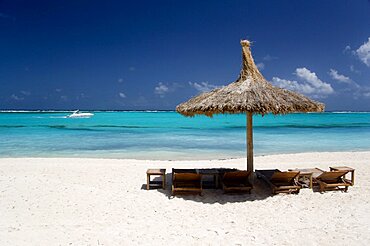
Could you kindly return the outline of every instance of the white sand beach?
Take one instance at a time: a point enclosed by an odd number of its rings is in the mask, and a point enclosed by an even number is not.
[[[255,158],[255,169],[278,168],[282,170],[298,167],[317,167],[328,170],[330,166],[347,165],[355,168],[356,183],[348,192],[332,191],[321,194],[308,189],[302,189],[299,195],[279,195],[271,196],[267,186],[261,181],[257,180],[251,195],[224,195],[221,190],[205,190],[202,196],[191,195],[187,196],[170,197],[170,178],[167,183],[168,190],[145,190],[146,168],[166,168],[169,174],[172,168],[209,167],[229,167],[244,168],[244,159],[201,161],[150,161],[107,159],[49,158],[4,158],[0,160],[0,245],[136,245],[141,244],[162,245],[294,245],[302,243],[306,245],[368,245],[370,241],[370,152],[328,152],[263,156]]]

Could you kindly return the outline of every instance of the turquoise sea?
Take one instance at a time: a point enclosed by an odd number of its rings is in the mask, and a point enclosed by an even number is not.
[[[150,159],[205,159],[234,158],[245,157],[246,136],[245,129],[246,122],[245,115],[218,115],[212,118],[201,116],[190,118],[182,116],[175,112],[141,112],[135,111],[107,112],[95,111],[93,118],[65,118],[71,112],[0,112],[0,157],[84,157]],[[284,153],[335,151],[357,151],[370,150],[370,113],[332,112],[334,113],[317,113],[299,114],[254,116],[254,145],[255,155],[262,155]]]

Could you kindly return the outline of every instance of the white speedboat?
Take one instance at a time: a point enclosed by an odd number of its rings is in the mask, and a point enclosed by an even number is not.
[[[83,113],[78,110],[75,111],[71,114],[66,117],[69,118],[89,118],[93,116],[95,114],[89,113]]]

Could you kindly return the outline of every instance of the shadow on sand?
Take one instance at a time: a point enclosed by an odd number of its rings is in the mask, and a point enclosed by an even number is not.
[[[255,177],[251,194],[224,194],[223,189],[203,189],[202,195],[184,194],[185,195],[176,194],[176,196],[172,196],[171,190],[172,180],[172,173],[166,173],[166,189],[164,190],[160,188],[156,190],[166,196],[168,199],[179,198],[186,200],[190,200],[203,203],[209,204],[213,204],[217,203],[221,204],[243,202],[250,201],[263,200],[267,198],[272,196],[271,190],[269,188],[262,180]],[[141,188],[146,190],[146,184],[143,184]],[[154,179],[154,181],[160,181],[159,177]]]

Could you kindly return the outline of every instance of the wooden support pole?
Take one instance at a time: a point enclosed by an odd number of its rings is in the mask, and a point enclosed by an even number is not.
[[[253,162],[253,131],[252,116],[253,116],[252,112],[247,112],[247,132],[246,136],[247,146],[247,170],[252,172],[254,171]]]

